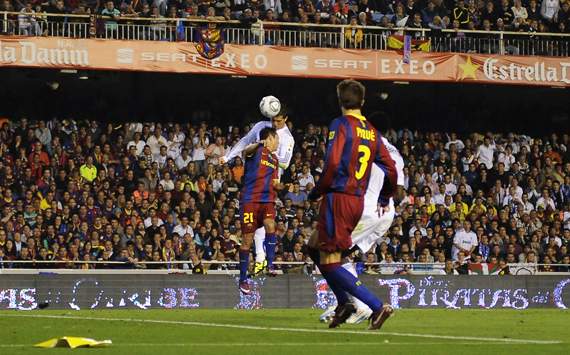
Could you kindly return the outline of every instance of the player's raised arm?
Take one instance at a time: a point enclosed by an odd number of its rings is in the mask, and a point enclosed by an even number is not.
[[[329,140],[325,157],[325,166],[321,178],[317,183],[315,187],[310,194],[310,199],[315,199],[330,189],[334,179],[334,175],[337,173],[338,167],[342,159],[342,154],[346,141],[346,127],[340,119],[335,119],[331,124],[329,128]]]
[[[383,136],[381,138],[382,142],[386,147],[392,159],[395,163],[396,169],[398,175],[397,180],[397,185],[404,186],[404,175],[403,171],[404,167],[404,161],[402,157],[397,148],[393,145]]]
[[[254,125],[251,130],[234,145],[234,147],[222,157],[220,159],[222,164],[226,163],[230,161],[236,157],[241,155],[244,151],[248,145],[256,142],[258,137],[259,132],[267,125],[266,122],[261,121]]]
[[[380,203],[384,206],[388,205],[389,199],[395,194],[398,183],[398,171],[396,163],[392,157],[388,148],[383,139],[379,139],[377,142],[378,146],[377,154],[375,160],[375,161],[385,173],[384,183],[380,195]],[[402,178],[403,180],[403,173]]]
[[[397,177],[397,185],[396,189],[393,194],[393,197],[397,198],[401,197],[402,189],[404,186],[404,175],[403,171],[404,167],[404,161],[402,157],[397,148],[390,143],[386,138],[382,136],[381,138],[382,142],[386,147],[391,157],[394,162],[396,167]],[[380,204],[383,205],[384,201],[380,194],[379,199]],[[384,186],[384,184],[381,185]]]

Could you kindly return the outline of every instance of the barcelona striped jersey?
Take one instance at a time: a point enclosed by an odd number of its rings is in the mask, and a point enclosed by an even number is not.
[[[397,172],[395,163],[375,127],[362,116],[358,115],[347,115],[334,119],[329,128],[329,138],[325,160],[325,166],[321,178],[315,188],[318,195],[335,192],[358,196],[364,196],[367,189],[372,165],[376,163],[385,173],[384,183],[380,196],[386,200],[393,196],[397,183]]]
[[[279,163],[277,157],[265,147],[260,145],[254,153],[254,154],[245,158],[243,185],[241,192],[241,203],[273,203],[276,199],[276,192],[273,185],[274,181],[279,178],[278,175]]]

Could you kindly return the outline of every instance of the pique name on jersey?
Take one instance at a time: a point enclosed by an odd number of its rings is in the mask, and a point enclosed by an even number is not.
[[[374,142],[376,139],[375,132],[372,130],[365,129],[358,127],[356,127],[356,129],[357,137]]]

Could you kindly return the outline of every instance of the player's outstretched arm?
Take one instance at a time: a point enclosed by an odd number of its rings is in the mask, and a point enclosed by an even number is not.
[[[236,157],[242,155],[247,146],[251,144],[256,142],[259,133],[266,125],[265,121],[261,121],[254,125],[247,135],[243,137],[236,143],[232,149],[227,152],[224,156],[220,158],[220,163],[224,164],[230,161]]]
[[[386,145],[381,138],[378,141],[379,148],[378,146],[377,155],[375,161],[381,168],[385,172],[385,176],[384,183],[382,189],[380,193],[380,202],[384,207],[389,203],[389,199],[394,196],[398,182],[398,171],[396,166],[396,162],[393,160],[391,155]]]

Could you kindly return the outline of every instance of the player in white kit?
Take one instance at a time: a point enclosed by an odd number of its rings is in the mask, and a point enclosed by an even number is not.
[[[279,163],[279,176],[280,178],[284,170],[288,168],[293,155],[294,143],[294,139],[287,125],[287,121],[288,117],[286,107],[281,104],[281,109],[277,115],[266,121],[261,121],[255,124],[247,134],[242,138],[220,159],[220,163],[224,164],[241,155],[245,148],[249,145],[259,141],[259,133],[263,128],[270,127],[275,128],[279,137],[279,145],[276,153]],[[270,264],[272,261],[273,255],[267,255],[271,260],[266,260],[265,241],[270,250],[274,250],[276,241],[274,240],[265,240],[265,230],[263,227],[256,230],[254,237],[256,254],[255,261],[256,261],[254,274],[258,274],[264,271],[266,267],[271,275],[275,275]]]
[[[371,173],[368,187],[364,197],[364,209],[361,217],[351,236],[353,244],[353,247],[357,247],[362,253],[368,252],[371,248],[388,230],[392,224],[395,214],[394,200],[390,198],[388,205],[382,208],[379,204],[378,201],[383,184],[385,174],[380,167],[375,164],[371,168]],[[397,179],[397,183],[400,187],[404,185],[404,173],[403,175],[404,161],[398,151],[386,138],[382,137],[382,141],[386,146],[390,154],[396,165],[398,175]],[[364,303],[354,297],[350,296],[357,310],[347,321],[347,323],[359,323],[369,318],[372,312]],[[334,314],[335,307],[331,307],[320,316],[320,321],[325,321]],[[353,262],[347,262],[342,266],[356,276],[356,269]]]

